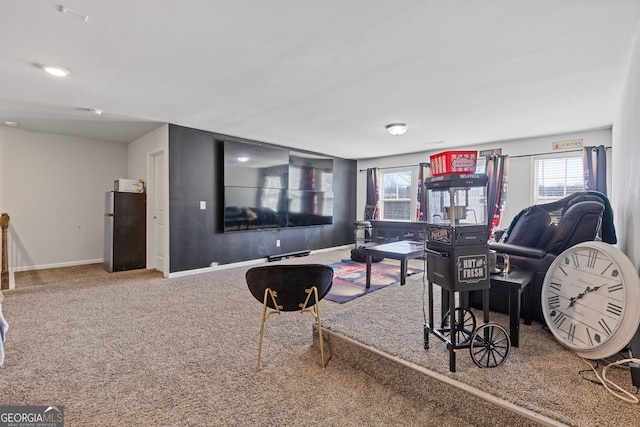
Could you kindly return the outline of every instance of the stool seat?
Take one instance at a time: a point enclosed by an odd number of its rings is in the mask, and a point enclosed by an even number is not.
[[[354,221],[354,247],[357,248],[362,244],[367,243],[372,241],[372,226],[370,221],[364,220]]]

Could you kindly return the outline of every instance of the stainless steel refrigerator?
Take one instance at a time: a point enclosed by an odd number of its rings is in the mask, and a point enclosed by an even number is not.
[[[104,257],[103,262],[104,270],[109,272],[146,268],[146,194],[142,193],[108,191],[105,196],[105,216]]]

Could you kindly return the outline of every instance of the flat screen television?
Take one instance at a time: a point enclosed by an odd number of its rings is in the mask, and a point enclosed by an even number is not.
[[[329,192],[333,191],[333,159],[305,153],[291,151],[289,155],[289,173],[288,188],[292,190],[303,190],[322,191]]]
[[[243,143],[235,141],[225,140],[224,145],[224,186],[263,188],[273,188],[284,189],[288,188],[289,156],[288,150],[280,149],[266,146]]]
[[[302,190],[288,190],[288,226],[292,227],[297,226],[305,226],[331,224],[333,219],[333,192],[322,192]]]
[[[235,231],[254,230],[272,228],[279,228],[287,225],[287,213],[286,204],[287,190],[279,189],[264,189],[253,187],[232,187],[230,186],[225,188],[224,232]]]
[[[332,224],[333,220],[333,159],[321,156],[278,148],[225,140],[224,145],[224,232]]]

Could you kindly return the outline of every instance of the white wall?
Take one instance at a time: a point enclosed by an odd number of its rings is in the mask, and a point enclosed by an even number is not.
[[[9,268],[13,270],[23,270],[71,265],[93,262],[102,262],[104,225],[104,194],[113,188],[113,179],[125,176],[127,171],[127,145],[118,143],[53,134],[31,132],[19,129],[0,127],[0,210],[9,213],[11,219],[8,236],[9,256]]]
[[[143,179],[148,183],[149,177],[147,176],[148,170],[148,154],[163,150],[168,154],[168,124],[165,124],[156,129],[128,144],[128,167],[127,167],[129,178]]]
[[[637,268],[640,266],[640,228],[639,223],[640,201],[640,176],[638,172],[640,163],[640,23],[635,35],[631,59],[621,95],[621,100],[614,121],[612,140],[614,149],[613,160],[615,166],[612,177],[613,184],[612,199],[612,205],[620,249],[627,254]]]
[[[503,227],[508,226],[514,216],[519,212],[533,203],[533,155],[542,154],[560,154],[569,150],[552,150],[552,143],[575,139],[583,139],[584,146],[596,146],[603,145],[608,147],[612,145],[612,135],[611,128],[578,132],[516,140],[494,142],[466,147],[456,147],[457,150],[471,149],[476,150],[484,150],[501,148],[504,155],[510,155],[507,199],[502,222]],[[375,167],[384,168],[402,166],[417,165],[421,162],[429,162],[430,156],[446,150],[440,149],[436,150],[383,158],[367,159],[358,161],[357,196],[357,219],[363,218],[366,195],[366,169]],[[608,163],[611,164],[611,150],[608,150]],[[611,166],[607,173],[611,176]],[[611,179],[608,188],[612,188]]]
[[[164,193],[167,197],[163,202],[165,206],[165,211],[168,212],[168,198],[169,193],[168,170],[168,157],[169,125],[165,124],[132,142],[128,146],[128,177],[134,179],[143,179],[146,183],[148,192],[147,197],[147,268],[152,268],[155,264],[153,259],[154,257],[155,238],[153,230],[154,225],[153,216],[154,195],[153,188],[154,185],[161,185],[164,189]],[[151,155],[162,151],[165,155],[164,174],[165,182],[159,183],[152,182],[153,177],[149,175],[153,168],[149,163],[151,160]],[[163,238],[164,240],[163,248],[169,248],[169,229],[167,225]],[[167,267],[165,273],[168,273],[168,253],[165,254]],[[168,214],[166,220],[168,225]]]

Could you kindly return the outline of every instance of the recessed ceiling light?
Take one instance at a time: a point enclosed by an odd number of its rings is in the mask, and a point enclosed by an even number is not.
[[[247,156],[241,156],[237,157],[237,159],[239,162],[247,162],[251,159]]]
[[[99,116],[103,114],[103,110],[95,108],[89,108],[88,111],[94,114]]]
[[[82,21],[87,22],[89,21],[89,15],[86,14],[82,12],[72,9],[69,8],[62,5],[58,5],[58,10],[62,13],[66,15],[81,19]]]
[[[3,123],[7,126],[12,127],[17,127],[19,124],[17,122],[11,121],[6,121]]]
[[[48,73],[55,76],[60,77],[65,77],[69,75],[69,71],[63,68],[55,66],[43,65],[42,64],[42,69]]]

